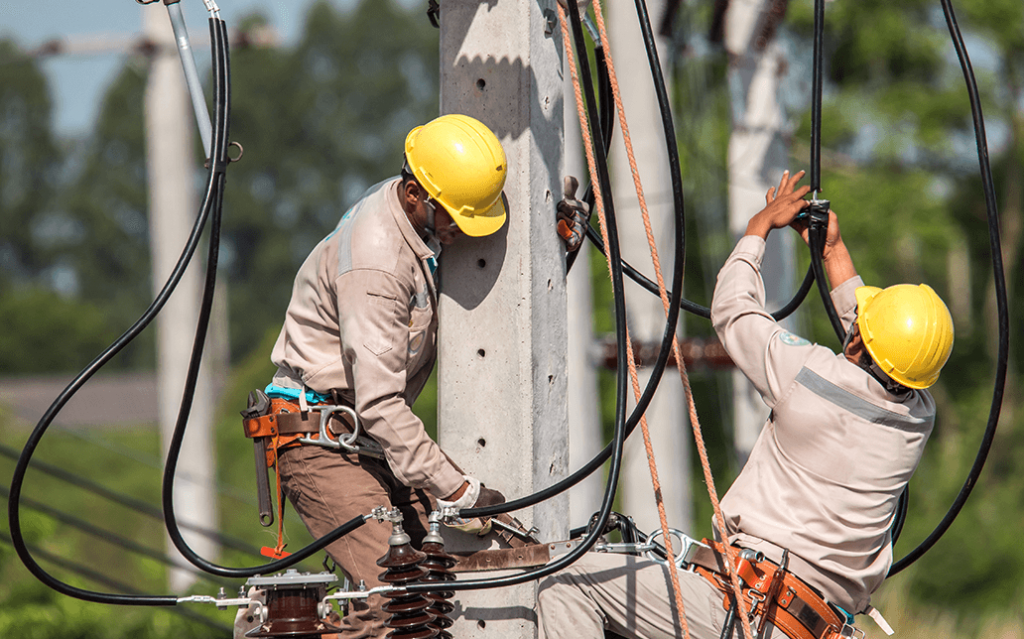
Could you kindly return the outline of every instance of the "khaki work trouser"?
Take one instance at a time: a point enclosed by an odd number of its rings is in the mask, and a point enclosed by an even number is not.
[[[628,639],[681,639],[683,635],[674,603],[674,595],[667,568],[661,564],[633,556],[598,553],[589,553],[564,570],[540,581],[538,595],[538,639],[604,639],[605,629]],[[722,594],[703,577],[690,571],[678,571],[690,639],[719,639],[726,616]],[[764,639],[786,639],[786,635],[768,624],[763,635]],[[735,637],[744,637],[742,629],[737,623]]]
[[[377,506],[400,509],[404,517],[403,528],[410,535],[414,547],[418,549],[428,530],[427,516],[433,507],[426,491],[412,489],[399,482],[385,462],[363,456],[344,453],[314,445],[303,445],[282,451],[279,456],[282,486],[288,500],[299,514],[313,537],[320,538],[354,517],[368,514]],[[369,589],[383,584],[378,578],[385,570],[375,563],[386,554],[392,525],[369,520],[365,524],[328,546],[326,551],[349,577],[355,587],[362,580]],[[340,637],[347,639],[384,637],[389,630],[383,625],[387,616],[379,609],[385,601],[379,594],[365,600],[353,599],[349,614],[342,620]]]

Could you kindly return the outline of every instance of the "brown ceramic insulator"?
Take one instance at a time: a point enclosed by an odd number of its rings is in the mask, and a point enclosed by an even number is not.
[[[428,575],[421,580],[425,582],[444,582],[453,581],[457,578],[449,569],[456,564],[456,559],[445,552],[442,544],[429,542],[423,544],[423,552],[427,557],[420,565],[428,570]],[[454,624],[448,614],[454,610],[455,606],[449,600],[455,595],[453,590],[439,590],[427,593],[426,597],[431,601],[428,611],[437,617],[431,626],[439,630],[438,639],[451,639],[451,634],[445,630]]]
[[[437,637],[438,630],[430,625],[436,617],[427,610],[431,602],[421,594],[411,594],[403,590],[398,590],[391,593],[385,594],[390,600],[382,606],[382,610],[390,615],[384,625],[393,630],[387,635],[388,639],[429,639]],[[429,571],[419,566],[426,556],[414,549],[408,543],[390,546],[387,554],[376,562],[387,570],[378,577],[382,582],[399,587],[418,581],[427,575]]]
[[[318,618],[318,605],[326,593],[326,588],[321,585],[310,587],[291,587],[271,588],[266,591],[267,621],[244,636],[254,639],[285,637],[291,639],[318,639],[322,634],[339,632],[341,629]]]

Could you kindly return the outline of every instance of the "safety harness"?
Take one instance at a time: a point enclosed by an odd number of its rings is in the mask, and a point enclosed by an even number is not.
[[[838,639],[842,637],[864,636],[864,632],[856,628],[812,587],[788,570],[788,550],[784,551],[779,564],[767,560],[762,553],[743,548],[735,554],[735,574],[739,577],[743,596],[750,610],[750,620],[759,619],[755,636],[761,636],[767,623],[771,623],[791,639]],[[723,607],[729,611],[727,626],[735,616],[734,596],[726,568],[725,548],[721,543],[704,539],[702,544],[693,544],[687,554],[687,560],[693,571],[704,577],[723,594]],[[731,636],[733,631],[729,628],[722,636]]]

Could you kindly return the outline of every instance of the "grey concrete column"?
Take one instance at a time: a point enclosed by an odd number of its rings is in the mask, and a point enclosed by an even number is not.
[[[157,5],[143,9],[144,30],[148,38],[157,45],[151,64],[145,99],[147,169],[149,182],[150,238],[154,291],[159,290],[167,280],[185,245],[198,208],[193,179],[196,166],[192,142],[193,118],[167,12]],[[160,425],[164,454],[176,423],[198,318],[202,283],[202,254],[197,255],[157,319],[157,376]],[[210,487],[215,484],[212,426],[212,393],[209,375],[204,369],[200,376],[177,470],[174,499],[176,516],[180,524],[188,523],[216,529],[216,493]],[[215,542],[183,529],[183,538],[201,556],[213,559],[217,549]],[[171,569],[168,582],[172,591],[181,592],[195,580],[191,572]],[[168,552],[190,567],[168,540]]]
[[[468,472],[513,498],[550,485],[565,475],[568,462],[566,398],[566,304],[564,250],[554,226],[555,205],[560,192],[562,157],[562,56],[553,0],[507,0],[485,3],[474,0],[444,0],[441,12],[441,113],[461,112],[478,118],[493,129],[505,148],[509,169],[505,190],[510,204],[509,222],[498,234],[485,238],[464,238],[443,253],[441,271],[438,383],[439,438],[443,447]],[[460,637],[535,637],[535,581],[512,588],[459,592],[452,635]],[[567,533],[568,498],[564,495],[514,515],[539,528],[543,540],[564,539]],[[457,540],[446,532],[449,547],[468,546],[474,539]]]
[[[788,141],[784,134],[784,114],[778,99],[779,84],[785,63],[781,49],[773,40],[763,38],[764,25],[772,0],[732,0],[726,15],[725,44],[730,56],[730,65],[728,75],[732,107],[733,123],[728,152],[729,174],[729,221],[734,240],[742,235],[750,218],[765,206],[765,194],[770,186],[777,185],[788,159]],[[786,230],[769,235],[762,273],[765,286],[767,307],[773,311],[788,302],[795,291],[794,234]],[[735,451],[741,466],[749,455],[769,412],[757,392],[741,372],[733,371],[733,409]]]
[[[604,5],[611,48],[634,151],[654,232],[666,287],[672,282],[674,210],[666,144],[656,93],[634,5],[628,2],[609,2]],[[691,434],[682,384],[677,369],[667,369],[646,415],[657,462],[669,526],[690,530],[692,510],[689,482]],[[612,181],[623,257],[654,282],[655,274],[630,168],[620,134],[617,129],[611,147]],[[660,528],[647,456],[639,427],[627,441],[623,462],[622,501],[625,514],[632,516],[643,533]],[[626,285],[628,322],[632,339],[636,342],[660,342],[664,330],[665,312],[661,299],[627,279]],[[665,0],[648,1],[650,16],[661,16],[664,10]],[[666,77],[667,43],[660,37],[657,42]],[[640,369],[640,384],[643,389],[650,377],[648,370]]]

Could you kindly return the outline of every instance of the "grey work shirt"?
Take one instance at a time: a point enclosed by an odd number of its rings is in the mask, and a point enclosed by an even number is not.
[[[398,200],[399,177],[376,184],[344,214],[337,228],[314,248],[298,272],[282,329],[272,353],[272,361],[279,367],[273,383],[288,388],[308,388],[325,394],[335,389],[356,408],[362,429],[381,444],[390,467],[401,483],[416,488],[425,488],[439,498],[453,494],[465,480],[426,432],[411,408],[430,374],[435,359],[437,323],[436,296],[431,266],[435,254],[416,233]]]
[[[892,563],[890,529],[899,497],[917,467],[934,423],[935,403],[928,391],[911,391],[901,395],[891,394],[872,376],[829,348],[813,344],[786,331],[766,312],[760,268],[765,242],[755,235],[742,238],[719,273],[711,311],[714,327],[731,358],[756,388],[771,412],[744,468],[721,502],[730,542],[764,552],[768,558],[778,562],[784,547],[790,550],[790,570],[820,591],[827,599],[856,614],[868,606],[871,594],[881,585]],[[832,298],[846,328],[850,327],[856,312],[855,288],[864,285],[857,276],[832,290]]]

